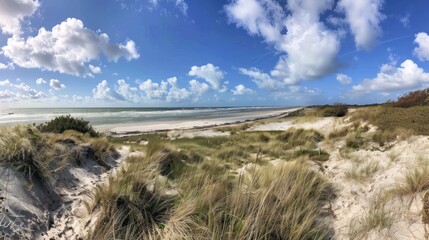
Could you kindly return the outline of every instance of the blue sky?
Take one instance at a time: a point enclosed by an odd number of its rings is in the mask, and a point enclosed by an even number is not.
[[[428,1],[337,0],[204,0],[110,0],[0,0],[0,108],[27,107],[113,107],[222,106],[284,106],[335,103],[364,103],[385,102],[409,91],[428,87],[429,79],[429,16],[425,11],[429,6]]]

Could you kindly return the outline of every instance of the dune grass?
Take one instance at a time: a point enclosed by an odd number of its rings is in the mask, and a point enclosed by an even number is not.
[[[383,234],[388,235],[388,230],[391,228],[396,219],[400,215],[399,210],[392,207],[391,205],[387,204],[387,198],[385,198],[383,193],[379,193],[372,199],[366,211],[362,215],[351,220],[349,227],[349,235],[350,239],[354,240],[363,239],[367,239],[368,235],[373,231],[387,231]]]
[[[197,153],[184,147],[190,145],[191,149],[210,148],[208,140],[199,139],[191,144],[183,139],[170,143],[155,141],[148,144],[145,156],[128,158],[126,166],[116,177],[110,179],[108,184],[99,186],[95,195],[93,204],[89,204],[89,212],[96,211],[99,217],[88,238],[93,239],[240,239],[325,239],[330,233],[329,225],[322,221],[325,213],[323,206],[335,197],[334,189],[323,176],[313,170],[305,160],[291,161],[278,168],[267,165],[253,168],[248,175],[236,175],[227,168],[230,158],[239,156],[243,158],[249,157],[233,151],[232,147],[222,151],[215,151],[202,162]],[[210,146],[216,149],[229,142],[221,139],[215,139]],[[261,138],[259,134],[252,134],[251,138],[267,141],[265,137]],[[168,168],[167,180],[160,180]],[[268,134],[269,141],[276,139],[276,135]],[[170,194],[172,187],[177,194]],[[171,179],[170,175],[177,176]]]
[[[406,135],[411,135],[412,133],[422,135],[429,135],[429,128],[427,125],[427,120],[429,117],[429,106],[416,106],[407,108],[394,107],[386,105],[388,106],[382,106],[362,108],[357,109],[352,115],[352,119],[361,120],[372,124],[378,127],[383,131],[393,131],[399,129],[404,129],[409,131],[401,131]]]
[[[10,167],[23,174],[30,182],[35,179],[44,181],[48,181],[51,177],[53,173],[73,163],[85,160],[83,158],[87,157],[98,162],[100,166],[108,167],[106,160],[112,157],[118,157],[116,150],[106,139],[100,138],[90,138],[81,133],[73,132],[69,132],[65,134],[41,133],[38,129],[32,126],[16,126],[11,128],[0,128],[0,164],[7,167]],[[90,145],[86,148],[83,148],[87,145]]]
[[[345,173],[346,177],[355,181],[359,182],[363,182],[371,178],[379,169],[380,168],[378,162],[376,162],[372,161],[364,165],[358,164],[354,164],[350,170]]]
[[[36,178],[41,179],[48,178],[50,174],[49,164],[50,166],[50,159],[46,157],[51,149],[45,137],[40,134],[38,130],[32,127],[17,126],[12,128],[0,128],[0,164],[11,167],[24,174],[29,179]]]
[[[410,207],[412,203],[415,199],[417,194],[429,189],[429,165],[425,164],[418,168],[410,170],[404,174],[404,175],[396,185],[396,186],[388,191],[389,195],[394,197],[396,196],[401,198],[407,197],[409,198],[408,207]]]

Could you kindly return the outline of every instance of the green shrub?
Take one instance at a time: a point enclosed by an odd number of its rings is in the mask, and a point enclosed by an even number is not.
[[[93,128],[89,123],[89,122],[82,119],[74,118],[69,115],[65,115],[67,116],[60,116],[55,118],[50,121],[43,124],[38,125],[37,128],[42,132],[62,133],[67,130],[74,130],[83,133],[87,133],[91,135],[89,136],[95,137],[99,135]]]
[[[306,156],[310,159],[314,161],[326,161],[329,159],[330,155],[330,154],[325,151],[320,149],[319,150],[301,149],[300,149],[295,151],[294,152],[292,156],[294,157],[292,158],[297,158],[301,156]]]
[[[328,107],[323,110],[322,116],[325,117],[343,117],[347,115],[348,111],[348,110],[347,106],[343,105],[334,105],[336,106]]]

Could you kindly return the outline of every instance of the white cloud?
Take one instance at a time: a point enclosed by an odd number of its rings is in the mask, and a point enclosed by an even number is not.
[[[422,61],[428,61],[429,59],[429,38],[428,34],[424,32],[419,32],[421,33],[416,34],[414,42],[415,43],[417,44],[417,47],[414,48],[414,54]]]
[[[89,68],[90,72],[94,74],[98,74],[102,72],[100,67],[91,65],[92,64],[89,64]]]
[[[15,97],[16,95],[15,93],[10,91],[11,90],[3,90],[5,91],[0,91],[0,100],[5,99],[9,99]]]
[[[7,69],[8,67],[6,64],[0,63],[0,69]]]
[[[337,74],[336,79],[339,82],[344,85],[351,84],[352,82],[352,78],[349,76],[345,74]]]
[[[361,83],[352,87],[354,91],[362,92],[366,92],[377,91],[386,92],[409,89],[420,87],[423,84],[429,83],[429,73],[427,73],[421,68],[411,60],[407,59],[398,67],[396,67],[390,64],[386,64],[381,67],[379,72],[375,78],[371,79],[366,79]]]
[[[31,88],[31,87],[24,83],[19,83],[21,84],[14,85],[14,87],[21,90],[25,92],[37,92],[36,90]]]
[[[191,76],[197,77],[203,79],[209,83],[212,87],[212,88],[221,92],[225,92],[227,89],[225,85],[222,85],[222,81],[224,77],[224,73],[220,68],[209,63],[209,64],[204,65],[199,67],[197,66],[192,66],[190,71],[189,71],[188,75]]]
[[[36,81],[36,84],[39,85],[47,83],[47,81],[42,78],[38,78]]]
[[[252,80],[259,88],[265,88],[273,90],[277,90],[285,87],[284,83],[276,79],[272,78],[269,74],[265,73],[260,70],[256,68],[247,69],[243,68],[240,68],[239,71],[243,74],[249,76]]]
[[[143,91],[144,91],[145,95],[150,99],[158,99],[166,96],[167,94],[168,83],[164,81],[163,80],[160,84],[152,81],[153,80],[149,79],[139,85],[139,89]]]
[[[12,84],[7,78],[6,80],[0,81],[0,86],[12,86]]]
[[[252,89],[248,88],[241,84],[238,85],[234,87],[236,88],[232,90],[233,94],[235,95],[252,94],[255,92]]]
[[[325,26],[319,19],[321,14],[333,6],[333,0],[312,1],[308,0],[288,0],[286,12],[277,2],[270,0],[235,0],[225,7],[230,20],[246,30],[252,35],[259,35],[263,37],[265,41],[272,44],[279,51],[286,55],[281,56],[277,64],[269,77],[279,79],[288,85],[295,85],[304,80],[316,79],[328,75],[338,67],[337,56],[340,46],[339,37],[336,32],[329,30]],[[285,12],[291,13],[287,16]]]
[[[108,85],[107,81],[106,80],[102,80],[92,91],[93,95],[93,98],[96,100],[109,101],[114,101],[121,100],[121,101],[125,100],[124,98],[115,91],[111,90],[111,89]]]
[[[276,3],[270,0],[265,1],[253,0],[236,0],[225,6],[226,13],[228,13],[229,21],[246,30],[252,35],[259,35],[263,37],[267,43],[276,43],[280,42],[282,37],[280,32],[282,28],[282,21],[284,17],[283,9]]]
[[[194,80],[189,81],[190,87],[190,91],[198,96],[199,96],[209,91],[210,88],[208,84],[199,82],[197,80],[193,79]]]
[[[339,8],[345,12],[346,19],[354,36],[357,49],[358,48],[362,48],[367,50],[374,46],[377,40],[380,36],[382,32],[380,25],[381,21],[386,17],[380,12],[384,1],[382,0],[340,0],[338,3]]]
[[[141,97],[138,93],[138,88],[136,87],[131,87],[125,80],[121,79],[117,81],[116,92],[120,95],[127,100],[131,102],[137,102],[141,101]]]
[[[25,39],[15,36],[8,39],[7,45],[2,48],[2,53],[16,64],[25,68],[36,68],[70,74],[77,76],[91,76],[91,68],[85,64],[91,61],[98,58],[102,52],[108,60],[116,62],[120,57],[129,60],[140,58],[136,49],[135,44],[132,40],[128,40],[125,44],[115,44],[109,43],[109,37],[106,33],[99,34],[87,28],[85,28],[81,20],[73,18],[69,18],[60,24],[53,27],[51,31],[41,28],[36,36]]]
[[[29,16],[33,15],[40,5],[39,0],[0,0],[0,28],[3,34],[17,35],[21,34],[21,23],[25,17],[29,17]]]
[[[66,87],[65,85],[61,83],[58,79],[50,79],[50,84],[49,84],[52,89],[57,90],[65,89]]]

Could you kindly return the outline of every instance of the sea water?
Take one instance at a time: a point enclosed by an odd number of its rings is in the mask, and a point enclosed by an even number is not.
[[[97,127],[109,125],[154,122],[183,121],[211,119],[224,118],[243,115],[243,119],[252,119],[252,113],[271,112],[278,110],[286,109],[288,108],[270,107],[218,107],[216,108],[32,108],[4,109],[0,110],[0,125],[29,124],[37,124],[45,122],[58,116],[70,114],[73,117],[82,118],[90,122],[93,126]]]

